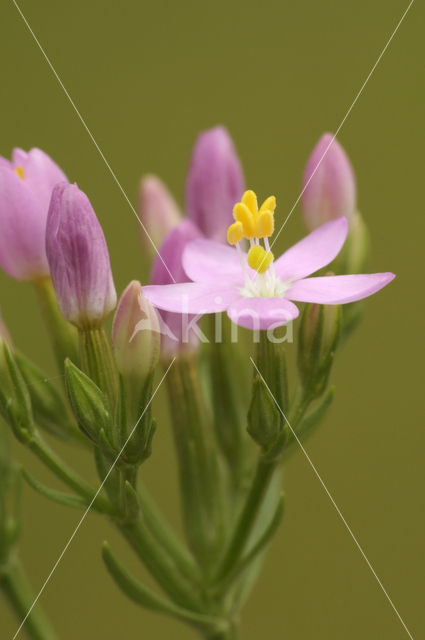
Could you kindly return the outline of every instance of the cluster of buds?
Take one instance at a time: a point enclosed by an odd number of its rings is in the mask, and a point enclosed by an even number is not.
[[[186,181],[185,216],[163,183],[151,174],[142,179],[140,190],[140,218],[149,242],[144,237],[145,254],[159,244],[147,287],[131,280],[118,301],[105,236],[90,200],[43,151],[13,151],[12,160],[0,159],[0,265],[14,279],[31,281],[41,293],[64,385],[64,394],[14,346],[0,319],[0,414],[20,441],[25,444],[73,491],[72,495],[50,489],[25,474],[32,487],[55,501],[108,514],[170,600],[162,599],[131,577],[105,545],[103,558],[115,582],[132,600],[190,622],[208,638],[233,638],[241,592],[254,581],[258,557],[283,515],[283,498],[276,495],[272,478],[279,463],[321,417],[331,401],[330,373],[340,338],[359,316],[358,301],[378,291],[395,277],[390,273],[360,274],[367,256],[367,233],[358,208],[354,172],[346,153],[331,134],[323,135],[306,165],[302,193],[303,217],[310,234],[275,259],[269,240],[275,229],[276,197],[270,196],[259,206],[255,192],[245,186],[241,163],[226,128],[217,127],[201,134],[196,141]],[[176,539],[137,482],[138,467],[149,456],[156,425],[151,409],[155,371],[161,359],[164,368],[179,470],[183,519],[187,549]],[[198,358],[202,333],[198,324],[200,316],[226,311],[230,322],[259,333],[251,394],[245,388],[237,358],[224,357],[217,340]],[[96,492],[46,446],[38,429],[94,449],[96,467],[103,484]],[[299,315],[297,388],[290,392],[282,331]],[[0,566],[15,534],[3,518],[3,489],[10,472],[0,429]],[[104,323],[117,305],[110,340]],[[257,465],[253,465],[253,440],[257,447]],[[229,347],[230,337],[225,332],[224,347]]]

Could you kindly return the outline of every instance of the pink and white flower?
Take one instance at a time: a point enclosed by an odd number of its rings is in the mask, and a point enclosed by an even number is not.
[[[247,255],[238,245],[237,249],[206,239],[197,239],[187,245],[183,253],[182,262],[186,274],[193,282],[162,285],[150,285],[143,288],[145,295],[156,308],[171,312],[185,314],[206,314],[226,311],[232,321],[245,328],[259,330],[271,329],[287,323],[298,316],[299,311],[294,302],[308,302],[331,305],[351,303],[376,293],[395,277],[393,273],[387,272],[383,273],[309,277],[332,262],[342,248],[348,232],[348,223],[346,217],[340,217],[321,226],[285,252],[266,269],[252,269],[248,263],[252,247],[260,247],[256,238],[250,239],[251,248]]]

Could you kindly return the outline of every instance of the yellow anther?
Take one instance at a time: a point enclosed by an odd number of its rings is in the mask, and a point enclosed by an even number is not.
[[[235,220],[242,224],[244,237],[249,238],[255,237],[255,222],[254,217],[247,205],[241,202],[236,204],[233,209],[233,213]]]
[[[260,208],[259,213],[260,214],[264,211],[268,210],[272,212],[273,213],[276,207],[276,200],[275,196],[269,196],[263,203]]]
[[[227,240],[230,245],[235,245],[242,240],[243,236],[243,226],[240,221],[236,221],[236,222],[232,224],[228,227],[227,234]]]
[[[273,234],[274,230],[274,213],[269,210],[264,210],[260,212],[256,221],[256,237],[260,238],[269,237]]]
[[[25,172],[23,167],[21,166],[19,166],[15,168],[14,171],[22,180],[25,178]]]
[[[245,191],[242,197],[241,202],[246,205],[253,215],[256,216],[258,212],[258,208],[257,197],[254,191],[250,190],[246,190],[248,191]]]
[[[250,249],[248,253],[247,260],[249,267],[261,274],[265,272],[273,261],[274,257],[271,251],[266,251],[262,246],[258,245],[253,245]]]

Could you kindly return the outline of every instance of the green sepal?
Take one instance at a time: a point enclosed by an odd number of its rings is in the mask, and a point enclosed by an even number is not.
[[[79,496],[68,494],[64,492],[52,489],[48,487],[33,477],[29,472],[24,469],[21,470],[22,475],[26,481],[32,488],[45,497],[53,501],[66,506],[83,509],[87,508],[89,502],[85,499]]]
[[[99,443],[99,435],[102,428],[108,436],[112,430],[112,421],[110,413],[108,400],[105,395],[93,381],[69,360],[65,360],[65,387],[70,404],[78,425],[83,432],[95,443]]]
[[[264,449],[269,448],[270,444],[275,441],[281,430],[281,423],[280,414],[270,393],[263,381],[260,375],[256,375],[253,382],[252,391],[252,396],[248,414],[248,423],[247,430],[251,437]]]
[[[12,429],[15,435],[21,442],[26,443],[31,439],[35,429],[30,396],[28,392],[27,386],[18,366],[15,359],[8,346],[3,340],[0,340],[0,413]]]
[[[102,546],[102,556],[109,573],[123,593],[134,602],[148,609],[170,615],[190,623],[199,628],[216,631],[225,630],[228,624],[226,621],[185,609],[166,600],[152,591],[141,583],[128,572],[115,556],[111,550],[108,543],[104,542]]]
[[[18,352],[14,354],[22,375],[26,383],[31,400],[34,417],[36,424],[53,435],[64,440],[70,440],[87,443],[87,441],[74,425],[69,416],[67,407],[59,391],[49,378],[33,363],[22,354]]]
[[[131,464],[140,464],[150,456],[152,451],[152,441],[156,428],[156,423],[152,418],[151,404],[150,404],[152,392],[153,371],[148,376],[140,395],[140,399],[138,405],[136,423],[127,425],[122,446],[126,445],[123,454],[123,460]]]

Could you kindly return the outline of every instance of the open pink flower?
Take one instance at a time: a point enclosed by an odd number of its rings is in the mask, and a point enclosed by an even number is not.
[[[348,233],[348,222],[344,216],[324,224],[285,252],[274,262],[265,236],[266,251],[260,246],[258,237],[250,237],[251,248],[247,255],[238,245],[236,249],[208,239],[198,239],[188,244],[183,253],[183,266],[187,275],[193,282],[158,286],[151,285],[143,288],[145,295],[156,308],[179,313],[204,314],[226,311],[231,320],[244,328],[260,330],[271,329],[287,323],[298,316],[299,310],[293,301],[335,305],[353,302],[375,293],[396,277],[391,273],[359,274],[354,275],[307,277],[331,263],[342,247]],[[264,254],[256,270],[252,268],[260,249]],[[250,205],[251,192],[246,192],[242,200]],[[269,253],[272,261],[263,269],[263,262]],[[243,225],[244,233],[246,228],[245,219]]]

